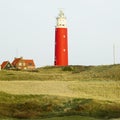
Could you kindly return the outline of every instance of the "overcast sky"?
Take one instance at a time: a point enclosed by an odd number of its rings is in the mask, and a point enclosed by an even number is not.
[[[94,65],[113,64],[113,44],[115,44],[116,52],[115,51],[116,59],[116,63],[120,63],[120,0],[0,0],[0,63],[5,60],[9,60],[11,63],[14,57],[23,57],[26,59],[34,59],[36,66],[45,66],[54,64],[54,50],[55,32],[56,18],[58,15],[60,9],[63,9],[64,13],[67,18],[68,35],[69,39],[68,38],[69,46],[69,65]]]

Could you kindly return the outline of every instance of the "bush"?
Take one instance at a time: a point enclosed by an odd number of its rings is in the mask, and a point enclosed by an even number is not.
[[[62,71],[73,71],[73,67],[71,66],[64,66],[66,67],[62,67]]]

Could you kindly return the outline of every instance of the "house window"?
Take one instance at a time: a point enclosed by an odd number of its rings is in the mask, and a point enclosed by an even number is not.
[[[10,64],[8,64],[7,67],[10,67]]]
[[[22,63],[20,61],[19,66],[22,66]]]
[[[18,69],[21,69],[21,67],[18,67]]]
[[[25,70],[28,68],[24,67],[24,71]]]
[[[23,66],[25,66],[25,63],[23,63]]]

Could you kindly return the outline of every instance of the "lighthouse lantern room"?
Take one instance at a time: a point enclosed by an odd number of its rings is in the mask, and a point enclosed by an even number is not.
[[[64,15],[63,11],[60,10],[58,17],[56,18],[57,24],[56,22],[55,33],[55,52],[54,65],[57,66],[67,66],[68,64],[68,36],[66,22],[66,17]]]

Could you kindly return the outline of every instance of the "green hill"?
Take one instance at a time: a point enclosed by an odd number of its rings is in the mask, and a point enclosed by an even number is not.
[[[35,119],[35,118],[47,120],[53,120],[58,119],[62,120],[73,119],[97,120],[102,119],[106,120],[114,118],[120,118],[120,65],[102,65],[100,66],[74,66],[58,67],[50,66],[42,67],[32,71],[27,71],[5,70],[1,70],[0,73],[0,118],[23,119]]]
[[[76,66],[58,67],[50,66],[42,67],[32,71],[25,71],[7,70],[8,71],[4,70],[0,71],[0,80],[42,80],[40,81],[47,80],[68,80],[86,80],[110,80],[119,81],[120,79],[120,66],[119,64],[117,65],[110,65],[92,66]]]
[[[93,117],[97,119],[97,118],[104,119],[116,118],[120,117],[120,104],[118,103],[108,101],[104,101],[89,99],[76,98],[68,97],[53,96],[45,95],[12,95],[1,92],[0,95],[0,118],[12,118],[10,117],[22,119],[48,118],[56,117],[71,116],[75,116],[73,117],[74,119],[76,115],[78,116],[82,116]]]

